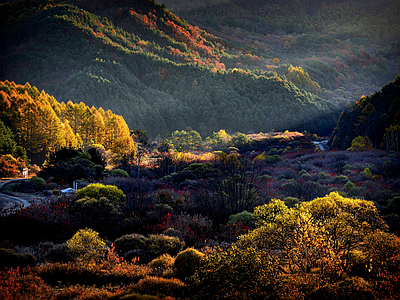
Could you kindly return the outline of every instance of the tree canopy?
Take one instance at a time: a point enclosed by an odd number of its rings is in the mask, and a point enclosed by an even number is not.
[[[217,248],[210,252],[203,260],[199,269],[192,278],[190,284],[199,299],[206,299],[211,296],[215,299],[288,299],[296,295],[300,297],[317,296],[312,293],[330,293],[326,288],[332,286],[343,284],[348,280],[362,279],[363,285],[367,285],[366,280],[383,280],[396,277],[400,246],[398,238],[392,234],[387,233],[386,225],[380,217],[374,204],[369,201],[342,197],[335,191],[323,197],[289,208],[281,200],[275,199],[269,203],[256,208],[254,214],[260,218],[259,227],[241,236],[233,246],[225,250]],[[394,268],[385,274],[381,273],[382,266],[389,264]],[[356,290],[357,296],[360,291],[356,286],[350,285],[348,291]],[[370,297],[375,293],[369,289]]]
[[[329,141],[330,146],[335,149],[345,149],[349,148],[360,149],[364,149],[371,148],[371,146],[389,149],[398,150],[399,146],[398,142],[400,122],[400,99],[398,95],[400,94],[400,75],[393,81],[386,85],[379,91],[367,97],[363,96],[356,102],[351,111],[342,113]]]
[[[2,123],[1,127],[4,138],[2,147],[8,147],[7,151],[14,155],[24,157],[22,146],[36,162],[41,163],[43,158],[34,157],[39,153],[53,153],[63,147],[75,149],[97,145],[101,145],[115,153],[135,153],[134,144],[130,136],[129,128],[122,117],[114,114],[109,109],[106,113],[102,108],[90,108],[83,103],[75,104],[70,101],[66,104],[57,102],[55,98],[43,92],[39,92],[36,87],[31,87],[28,82],[24,86],[7,81],[0,83],[0,107],[4,107],[0,111],[0,115],[3,119],[7,119],[15,130],[15,134]]]

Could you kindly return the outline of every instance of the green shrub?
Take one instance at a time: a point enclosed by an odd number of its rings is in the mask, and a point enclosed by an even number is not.
[[[339,176],[335,176],[333,180],[333,183],[338,184],[346,184],[349,180],[347,176],[343,175],[337,175]]]
[[[280,215],[282,215],[286,214],[289,210],[289,209],[283,201],[279,199],[272,199],[269,203],[259,206],[254,209],[254,214],[258,216],[260,220],[259,224],[274,223]]]
[[[349,180],[344,186],[342,190],[346,193],[347,196],[355,196],[358,190],[356,186],[352,183]]]
[[[348,182],[344,185],[344,189],[349,190],[355,188],[355,185],[353,183],[349,182]]]
[[[176,297],[183,297],[183,290],[185,286],[183,282],[178,279],[169,279],[157,277],[151,277],[147,277],[142,279],[133,287],[133,291],[136,292],[149,295],[154,295]]]
[[[308,174],[307,170],[303,169],[297,174],[300,176],[305,175],[303,174]]]
[[[156,235],[150,235],[149,240],[149,249],[156,251],[159,255],[167,253],[173,256],[177,255],[184,247],[185,246],[185,242],[181,241],[179,238],[165,235],[163,234],[160,234]]]
[[[37,191],[44,189],[46,186],[46,181],[42,178],[35,176],[31,178],[30,177],[29,181],[33,188]]]
[[[366,167],[362,173],[363,177],[366,178],[370,178],[372,177],[372,173],[370,169],[370,168],[367,167],[367,169]]]
[[[229,219],[228,224],[231,225],[239,223],[241,223],[245,226],[252,227],[254,228],[259,220],[259,217],[255,216],[254,214],[245,210],[241,212],[230,216]]]
[[[174,264],[174,258],[170,256],[172,255],[166,254],[164,254],[160,256],[153,260],[148,264],[150,268],[157,269],[166,269],[170,267]]]
[[[129,177],[129,174],[125,171],[121,169],[115,169],[111,171],[110,175],[113,177]]]
[[[193,163],[184,169],[184,171],[189,171],[195,173],[197,177],[202,178],[207,177],[208,175],[213,173],[214,171],[212,164],[209,162],[206,162],[202,163]]]
[[[305,173],[300,176],[300,180],[306,182],[311,181],[313,177],[312,175],[308,173]]]
[[[139,249],[147,249],[147,242],[148,238],[140,234],[135,233],[133,234],[124,235],[118,238],[114,241],[114,246],[115,246],[118,253],[123,254],[128,252],[129,251]]]
[[[268,151],[268,155],[271,156],[273,156],[281,154],[283,151],[282,149],[272,148]]]
[[[193,248],[189,248],[185,250],[180,252],[175,259],[174,265],[173,266],[175,273],[175,274],[178,278],[183,279],[187,277],[192,276],[195,272],[200,266],[201,259],[204,257],[204,254]]]
[[[236,135],[232,136],[232,137],[229,143],[231,146],[243,149],[244,148],[250,147],[252,143],[251,139],[245,134],[241,133],[237,133]]]
[[[104,241],[100,238],[98,232],[91,229],[80,229],[72,238],[67,241],[68,249],[73,258],[79,258],[86,261],[94,260],[98,260],[102,259],[106,249],[106,245]]]
[[[303,188],[301,184],[294,179],[291,179],[282,185],[282,188],[291,196],[301,196],[301,193]]]
[[[296,204],[300,204],[300,200],[298,198],[294,197],[287,197],[283,200],[285,204],[289,208],[297,206],[296,205]]]
[[[95,184],[90,184],[84,188],[77,191],[76,195],[76,199],[80,199],[86,197],[88,197],[98,199],[104,197],[111,201],[112,202],[118,204],[123,204],[125,201],[126,195],[119,189],[115,186],[111,185],[106,185],[98,183],[93,183]]]
[[[266,156],[265,161],[270,164],[274,164],[282,161],[284,160],[278,155],[276,154],[272,156]]]
[[[318,181],[322,181],[329,180],[332,176],[328,174],[327,174],[324,172],[319,172],[318,175]]]
[[[355,151],[357,152],[369,150],[373,148],[372,144],[370,140],[367,136],[363,137],[364,136],[358,136],[354,138],[351,143],[351,147],[346,150],[351,151]]]
[[[36,258],[32,255],[27,253],[28,254],[19,254],[10,249],[0,248],[0,269],[4,269],[6,267],[11,267],[15,268],[19,266],[20,267],[32,266],[36,264],[37,262]]]

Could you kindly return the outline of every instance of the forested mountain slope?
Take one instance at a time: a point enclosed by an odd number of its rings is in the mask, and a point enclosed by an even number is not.
[[[341,116],[330,140],[330,146],[335,149],[346,149],[350,147],[353,139],[359,136],[368,137],[374,146],[399,151],[400,123],[400,75],[396,80],[386,85],[379,91],[367,97],[363,96],[354,106],[350,112],[343,112]]]
[[[391,0],[357,0],[353,1],[335,0],[330,1],[318,0],[286,0],[282,1],[264,0],[247,1],[243,0],[204,0],[192,2],[181,0],[160,0],[174,12],[202,28],[233,43],[241,44],[243,48],[242,52],[245,56],[251,53],[266,57],[265,50],[270,55],[275,55],[275,60],[265,60],[265,64],[256,67],[263,69],[275,67],[275,71],[298,84],[295,77],[288,75],[287,65],[302,67],[321,88],[320,95],[338,105],[343,106],[349,101],[352,106],[363,94],[370,94],[388,82],[393,80],[400,72],[399,64],[400,50],[400,2]]]
[[[283,0],[278,2],[273,0],[257,0],[253,1],[239,0],[203,0],[192,2],[181,0],[160,0],[159,3],[164,3],[173,11],[181,13],[190,20],[195,19],[200,23],[218,28],[216,25],[228,26],[256,33],[267,34],[279,30],[284,31],[289,34],[316,33],[332,34],[338,38],[352,38],[356,36],[369,39],[376,42],[389,42],[399,38],[398,28],[399,24],[395,14],[399,6],[398,1],[388,0],[357,0],[353,1],[341,0],[333,0],[328,2],[323,0]],[[202,19],[196,13],[207,12]],[[392,26],[388,26],[387,21],[391,22]]]
[[[254,66],[264,62],[264,58],[253,55],[238,56],[228,52],[227,47],[236,52],[235,47],[189,24],[167,10],[165,6],[149,1],[69,1],[48,1],[44,0],[20,1],[1,5],[1,23],[0,41],[4,46],[0,51],[0,79],[24,84],[28,82],[55,96],[58,101],[84,102],[86,105],[111,109],[114,113],[122,115],[131,129],[139,128],[148,131],[150,136],[162,135],[190,126],[205,136],[222,128],[234,132],[282,130],[290,129],[305,130],[327,135],[332,129],[338,116],[336,108],[326,100],[300,89],[273,70],[251,71],[247,68],[233,68],[237,62],[237,57]],[[297,78],[301,78],[305,89],[310,91],[317,87],[302,68],[285,68]],[[264,51],[266,57],[270,54]]]

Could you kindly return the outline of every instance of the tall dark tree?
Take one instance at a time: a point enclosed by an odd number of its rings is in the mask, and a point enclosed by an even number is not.
[[[9,154],[13,156],[15,158],[20,158],[26,162],[28,161],[25,149],[17,144],[16,139],[15,141],[15,136],[10,128],[7,126],[0,120],[0,155],[4,155]]]
[[[103,174],[104,166],[104,162],[95,156],[94,155],[94,160],[100,163],[103,163],[103,165],[94,163],[90,154],[79,149],[67,148],[62,148],[59,150],[50,154],[48,159],[44,163],[43,171],[38,173],[39,176],[60,183],[65,182],[71,185],[75,180],[86,179],[99,179]]]
[[[14,154],[16,150],[17,144],[15,140],[15,137],[10,128],[8,128],[0,119],[0,155],[10,154]]]
[[[131,135],[136,145],[136,149],[137,169],[137,177],[140,177],[140,166],[143,156],[148,150],[149,142],[147,132],[139,129],[135,129],[137,130],[131,131]]]

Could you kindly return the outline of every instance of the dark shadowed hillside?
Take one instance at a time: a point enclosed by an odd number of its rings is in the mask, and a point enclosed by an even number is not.
[[[351,111],[347,112],[343,112],[341,116],[330,140],[331,147],[335,149],[348,149],[352,144],[352,140],[359,136],[368,138],[374,146],[399,151],[400,121],[400,76],[393,81],[383,87],[382,89],[367,97],[363,96],[353,107]]]

